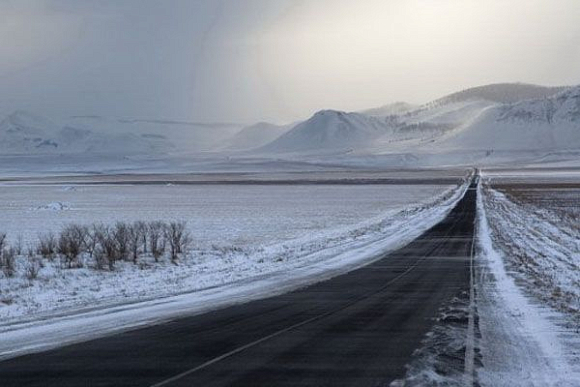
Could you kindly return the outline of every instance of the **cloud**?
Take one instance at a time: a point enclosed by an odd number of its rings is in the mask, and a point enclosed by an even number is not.
[[[580,82],[577,70],[580,65],[580,2],[573,0],[456,1],[452,0],[366,0],[357,2],[341,0],[297,1],[290,0],[200,1],[174,0],[132,0],[118,1],[39,0],[0,2],[0,111],[4,115],[13,109],[24,108],[54,117],[81,114],[224,121],[291,120],[302,118],[321,108],[354,110],[404,99],[414,102],[423,102],[458,89],[491,82],[518,81],[546,84],[571,84]]]

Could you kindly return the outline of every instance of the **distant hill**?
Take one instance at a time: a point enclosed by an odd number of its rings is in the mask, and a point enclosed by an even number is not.
[[[211,123],[165,120],[151,120],[124,118],[115,118],[96,116],[76,116],[67,120],[66,124],[74,127],[83,128],[101,133],[133,133],[150,139],[162,137],[172,143],[175,151],[187,153],[214,151],[224,148],[229,140],[241,130],[243,125],[232,123]]]
[[[247,127],[230,123],[206,123],[163,120],[122,119],[94,116],[72,117],[57,123],[25,111],[17,111],[0,120],[0,155],[55,155],[74,154],[80,157],[99,155],[123,157],[127,155],[164,155],[182,157],[207,152],[213,157],[232,156],[287,157],[301,159],[337,156],[346,160],[352,157],[366,157],[370,160],[383,160],[387,163],[410,165],[432,165],[475,164],[479,162],[509,162],[516,159],[557,160],[560,151],[568,152],[568,158],[580,153],[580,87],[549,87],[521,84],[495,84],[468,89],[454,93],[418,107],[401,102],[359,112],[345,112],[334,110],[321,110],[299,124],[279,125],[262,122]]]
[[[289,131],[260,150],[271,152],[294,152],[318,150],[332,150],[345,149],[367,145],[387,132],[389,128],[387,120],[356,113],[349,113],[332,110],[324,110],[316,113],[309,119],[297,125]]]
[[[499,103],[512,103],[529,99],[548,97],[566,89],[566,87],[548,87],[522,83],[496,83],[467,89],[450,94],[434,101],[431,103],[436,105],[476,100],[484,100]]]
[[[98,132],[84,128],[79,128],[71,126],[61,126],[45,118],[23,111],[16,111],[3,119],[0,123],[0,152],[4,154],[68,154],[73,153],[132,154],[136,153],[145,154],[164,152],[171,149],[172,145],[163,137],[149,137],[132,133],[120,132],[108,133]]]
[[[291,129],[293,126],[292,124],[286,125],[277,125],[265,122],[262,122],[245,127],[231,138],[228,143],[227,149],[238,150],[247,150],[257,148],[263,146],[276,139]]]
[[[495,84],[470,89],[455,93],[414,109],[406,110],[402,105],[400,114],[373,115],[377,113],[393,112],[392,107],[381,110],[369,110],[372,114],[348,113],[331,110],[322,110],[259,150],[274,153],[303,153],[312,154],[318,151],[350,152],[372,154],[390,152],[434,152],[471,149],[486,150],[501,149],[528,150],[580,148],[580,103],[578,99],[578,88],[549,87],[521,84]]]
[[[580,149],[580,86],[566,89],[552,96],[528,100],[515,103],[498,105],[488,109],[480,115],[477,120],[448,138],[441,139],[441,143],[448,147],[463,149],[520,150],[537,150],[546,151],[551,150]]]
[[[365,115],[379,117],[384,116],[395,115],[407,112],[417,108],[417,106],[404,102],[397,102],[393,103],[374,108],[363,110],[358,112]]]

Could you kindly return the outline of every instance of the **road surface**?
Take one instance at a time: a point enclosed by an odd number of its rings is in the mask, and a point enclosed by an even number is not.
[[[391,381],[402,378],[414,351],[432,327],[439,308],[460,293],[470,289],[470,256],[473,240],[476,205],[476,190],[473,184],[464,197],[445,219],[406,247],[386,255],[375,263],[341,276],[291,293],[136,330],[40,353],[28,355],[0,362],[0,386],[205,386],[388,386]]]

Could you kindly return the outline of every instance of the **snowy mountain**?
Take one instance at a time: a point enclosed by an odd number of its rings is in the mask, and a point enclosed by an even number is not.
[[[319,150],[346,150],[368,145],[391,129],[390,119],[367,116],[359,113],[349,113],[332,110],[324,110],[316,113],[309,119],[297,125],[289,131],[267,145],[261,148],[262,151],[273,152],[295,152]]]
[[[165,139],[161,137],[150,137],[126,132],[110,133],[97,132],[82,127],[66,126],[61,126],[43,117],[40,117],[24,111],[15,111],[0,122],[0,153],[5,154],[69,154],[73,153],[126,154],[142,153],[146,154],[164,152],[171,149],[172,145]]]
[[[409,147],[433,140],[474,119],[485,109],[495,104],[487,101],[468,101],[464,102],[452,102],[435,106],[423,106],[410,111],[381,117],[359,113],[348,113],[331,110],[321,111],[272,142],[261,148],[261,152],[298,153],[303,152],[312,154],[315,150],[332,151],[349,151],[373,153],[377,152],[381,153],[401,147]]]
[[[291,129],[294,125],[277,125],[265,122],[261,122],[259,123],[245,127],[230,139],[228,149],[237,150],[247,150],[257,148],[263,146],[276,139]]]
[[[160,120],[153,120],[103,117],[99,116],[76,116],[66,120],[65,124],[109,134],[122,133],[134,133],[149,140],[164,139],[173,145],[174,151],[182,153],[189,153],[213,151],[224,149],[228,141],[242,129],[243,125],[232,123],[212,123]]]
[[[474,149],[532,151],[547,151],[571,149],[580,149],[580,85],[563,91],[550,97],[534,99],[510,104],[497,105],[486,110],[471,124],[448,137],[442,138],[440,143],[447,148],[464,149]]]
[[[446,126],[451,129],[466,125],[477,117],[488,108],[496,105],[514,103],[531,99],[548,97],[566,89],[562,87],[547,87],[516,83],[504,83],[502,84],[494,84],[471,88],[445,96],[401,115],[401,120],[409,124],[430,124]]]
[[[2,120],[0,123],[0,150],[12,153],[27,153],[32,151],[41,152],[44,150],[53,150],[57,145],[47,132],[57,133],[58,128],[55,124],[43,118],[32,115],[23,111],[16,111]]]
[[[437,105],[476,100],[482,100],[499,103],[513,103],[525,100],[546,97],[553,95],[566,89],[566,87],[548,87],[536,85],[520,83],[496,83],[467,89],[454,93],[448,95],[434,101],[430,104]]]
[[[164,155],[169,159],[187,160],[191,156],[206,154],[221,160],[230,160],[230,156],[243,157],[292,158],[300,161],[333,157],[341,162],[356,158],[358,164],[367,162],[398,166],[475,164],[482,162],[509,162],[513,160],[558,160],[564,157],[576,157],[580,152],[580,86],[562,89],[519,84],[497,84],[474,88],[455,93],[418,107],[401,103],[356,113],[328,110],[319,111],[308,119],[295,125],[280,126],[264,122],[245,127],[239,124],[108,118],[96,116],[71,117],[58,123],[23,111],[14,112],[0,121],[0,155],[55,155],[68,154],[87,158],[91,155],[106,155],[121,158],[127,155],[154,156]]]
[[[413,110],[417,108],[417,106],[404,102],[397,102],[385,105],[375,108],[368,109],[358,112],[368,116],[381,117],[401,114]]]
[[[452,94],[416,108],[412,108],[408,105],[387,105],[383,108],[367,110],[363,113],[347,113],[330,110],[321,111],[261,149],[270,152],[311,154],[317,151],[354,152],[360,154],[383,154],[397,152],[412,154],[418,151],[431,152],[446,149],[452,150],[473,148],[482,149],[540,149],[545,146],[554,149],[565,145],[552,140],[554,128],[549,125],[531,130],[530,124],[539,121],[556,121],[561,117],[575,117],[574,104],[569,101],[573,92],[568,89],[559,87],[546,87],[516,83],[512,84],[496,84],[478,87]],[[392,114],[398,107],[401,112]],[[515,121],[520,121],[520,127],[516,126]],[[530,130],[538,131],[531,136]],[[526,138],[517,140],[518,135]]]

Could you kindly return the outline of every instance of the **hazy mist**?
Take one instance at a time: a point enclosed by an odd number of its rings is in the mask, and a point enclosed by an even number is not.
[[[342,0],[294,1],[290,0],[194,1],[159,0],[91,1],[65,0],[40,1],[0,0],[0,113],[6,114],[15,109],[25,109],[53,117],[91,114],[97,115],[188,120],[249,122],[263,120],[282,122],[303,118],[322,108],[357,110],[400,100],[420,103],[460,89],[488,83],[517,81],[547,85],[580,84],[580,2],[576,0],[364,0],[360,1]]]

